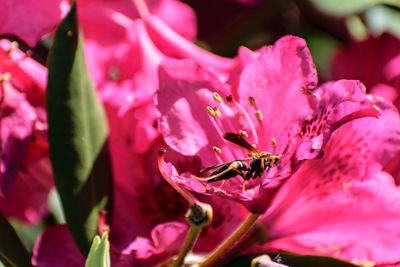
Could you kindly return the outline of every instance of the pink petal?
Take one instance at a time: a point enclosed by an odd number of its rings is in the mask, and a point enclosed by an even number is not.
[[[174,254],[178,252],[185,238],[187,230],[187,225],[177,222],[171,222],[158,225],[151,231],[151,240],[144,238],[137,238],[128,248],[129,252],[134,251],[138,258],[148,258],[154,255],[163,254],[163,253]]]
[[[339,81],[326,83],[321,86],[314,92],[316,100],[318,99],[318,103],[315,107],[315,111],[307,117],[303,124],[300,132],[301,140],[301,144],[297,149],[296,156],[299,160],[316,158],[317,156],[321,156],[321,150],[335,130],[342,125],[352,120],[367,116],[375,117],[379,116],[379,112],[365,94],[365,88],[363,84],[358,81],[348,80],[341,80]]]
[[[15,35],[32,47],[46,34],[53,30],[60,21],[62,17],[61,0],[50,0],[26,1],[22,2],[17,0],[8,0],[3,1],[2,10],[2,15],[0,19],[0,34],[10,34]]]
[[[159,122],[159,128],[167,144],[184,155],[192,156],[197,155],[204,160],[206,165],[217,162],[216,153],[212,150],[212,146],[218,146],[223,150],[226,146],[220,134],[212,123],[212,119],[206,111],[207,106],[215,107],[215,102],[213,99],[213,92],[219,93],[222,97],[226,97],[229,93],[228,89],[219,81],[217,77],[192,61],[188,60],[180,60],[166,59],[162,61],[159,70],[159,83],[160,89],[157,94],[156,106],[161,116]],[[233,116],[232,112],[228,110],[220,110],[227,116]]]
[[[9,188],[23,162],[25,154],[29,145],[32,140],[35,121],[37,118],[34,108],[26,101],[25,96],[12,87],[10,83],[6,81],[0,83],[0,87],[3,93],[2,97],[2,101],[0,108],[1,113],[0,122],[0,144],[1,148],[0,153],[1,157],[0,164],[0,174],[1,188],[0,192],[6,192]]]
[[[161,20],[155,16],[149,16],[145,21],[148,32],[155,44],[162,50],[164,54],[170,57],[181,58],[189,58],[194,60],[200,64],[214,70],[221,78],[226,77],[236,64],[234,60],[215,55],[193,44],[175,32]]]
[[[44,95],[47,79],[47,69],[43,66],[28,56],[18,48],[12,47],[12,43],[8,40],[2,39],[0,42],[0,70],[4,73],[11,73],[11,82],[15,88],[17,88],[25,93],[27,98],[31,104],[35,106],[39,105],[44,107]]]
[[[166,23],[169,27],[182,36],[189,40],[195,40],[197,36],[197,22],[196,15],[192,8],[188,5],[179,1],[173,0],[162,0],[160,1],[154,1],[150,7],[150,12],[158,17]]]
[[[352,261],[364,261],[368,260],[380,263],[392,263],[400,260],[399,254],[394,252],[397,248],[399,233],[396,226],[400,220],[398,215],[400,192],[394,185],[392,177],[380,171],[382,165],[386,163],[400,148],[400,126],[398,113],[394,107],[387,102],[379,99],[372,99],[381,111],[381,119],[366,118],[355,120],[343,126],[335,132],[326,147],[324,157],[318,160],[306,161],[290,180],[282,187],[271,206],[262,220],[266,225],[269,231],[270,241],[266,246],[271,249],[282,249],[297,253],[308,253],[329,255]]]
[[[273,46],[264,47],[260,50],[260,54],[256,60],[244,67],[240,80],[238,91],[240,98],[240,103],[244,106],[247,111],[261,110],[264,118],[262,123],[264,128],[258,128],[258,131],[261,136],[258,146],[264,149],[270,148],[270,142],[271,138],[276,138],[278,147],[278,151],[282,151],[288,142],[287,132],[289,131],[293,124],[297,124],[299,120],[305,118],[311,111],[308,101],[307,95],[302,92],[302,89],[311,89],[315,87],[317,83],[317,74],[309,51],[304,40],[293,36],[286,36],[277,41]],[[254,97],[256,104],[256,108],[251,106],[248,99],[250,96]],[[254,124],[260,127],[258,122],[252,114],[250,114],[254,121]]]
[[[80,252],[78,248],[75,244],[73,239],[66,225],[60,225],[58,226],[51,226],[47,227],[43,233],[39,237],[36,242],[33,253],[32,262],[35,266],[46,267],[55,267],[53,266],[62,267],[80,267],[85,265],[85,259]]]

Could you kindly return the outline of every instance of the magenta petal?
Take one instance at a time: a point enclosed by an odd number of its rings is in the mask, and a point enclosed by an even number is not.
[[[190,60],[184,60],[164,59],[159,68],[159,84],[160,88],[157,94],[156,102],[156,106],[161,116],[159,122],[159,128],[167,144],[182,154],[190,156],[197,155],[205,160],[205,164],[208,164],[217,162],[216,153],[212,150],[212,146],[217,146],[222,149],[226,146],[221,137],[222,134],[217,131],[213,124],[212,119],[206,111],[207,106],[215,107],[215,102],[213,99],[213,93],[217,92],[223,97],[227,96],[229,92],[225,85],[221,83],[217,77],[194,62]],[[232,116],[233,114],[227,110],[227,116]],[[221,110],[222,114],[226,111]]]
[[[245,66],[240,78],[240,82],[238,91],[240,98],[240,103],[249,111],[255,109],[250,104],[248,99],[250,96],[254,97],[256,104],[256,108],[261,110],[263,114],[265,127],[265,131],[258,131],[263,132],[259,147],[267,148],[271,139],[276,137],[278,146],[284,147],[288,142],[286,133],[290,128],[291,124],[296,123],[307,115],[311,110],[308,104],[307,96],[302,91],[302,89],[311,89],[315,87],[317,83],[317,74],[309,51],[304,40],[300,38],[292,36],[287,36],[278,40],[274,45],[265,47],[260,50],[258,58]],[[252,116],[256,124],[255,116]]]
[[[14,89],[9,82],[5,81],[0,83],[0,89],[3,93],[2,98],[2,103],[0,103],[0,146],[1,148],[0,153],[1,157],[0,162],[0,181],[1,185],[0,189],[0,193],[6,192],[11,185],[23,161],[29,145],[32,140],[35,121],[37,120],[37,116],[35,110],[25,98],[24,94],[21,93]]]
[[[195,40],[197,36],[197,22],[196,15],[193,9],[188,5],[182,2],[174,0],[162,0],[158,1],[154,1],[154,4],[150,6],[150,12],[158,17],[164,21],[169,27],[182,36],[189,40]]]
[[[130,266],[153,266],[166,260],[170,257],[178,253],[185,239],[187,231],[187,225],[179,222],[167,222],[156,226],[151,233],[151,240],[143,237],[139,237],[134,241],[124,250],[123,250],[117,266],[121,267]]]
[[[36,242],[33,253],[32,262],[35,266],[44,267],[80,267],[85,265],[85,259],[80,252],[78,248],[75,244],[73,239],[66,225],[60,225],[58,226],[53,226],[47,227],[43,233],[39,237]]]
[[[290,251],[295,253],[328,255],[359,263],[370,261],[380,264],[400,262],[397,245],[400,241],[399,231],[397,226],[400,222],[399,210],[400,192],[393,183],[393,178],[385,173],[375,173],[374,175],[364,178],[364,181],[353,181],[346,184],[337,184],[335,188],[325,193],[321,191],[310,195],[311,191],[303,191],[301,195],[297,195],[298,199],[294,201],[290,207],[286,207],[285,214],[268,223],[267,222],[271,241],[266,245],[270,249],[280,249]],[[307,176],[303,176],[295,179],[303,179]]]
[[[145,21],[148,32],[155,44],[162,50],[164,54],[170,57],[181,58],[189,58],[194,60],[198,63],[211,69],[215,70],[217,74],[224,76],[235,66],[235,61],[231,59],[218,56],[211,53],[197,46],[176,33],[161,20],[154,16],[149,16]]]
[[[270,241],[267,245],[268,248],[288,250],[294,252],[330,255],[353,261],[373,261],[379,263],[388,263],[400,261],[399,255],[395,252],[400,235],[396,226],[400,222],[399,208],[400,192],[393,182],[393,178],[381,171],[382,166],[400,149],[400,125],[398,113],[391,104],[381,99],[377,98],[372,100],[381,111],[380,119],[366,117],[348,123],[335,131],[325,148],[324,158],[306,161],[295,174],[280,190],[270,208],[262,219],[269,231]]]
[[[2,15],[0,18],[0,34],[11,34],[16,36],[26,42],[29,46],[33,47],[43,36],[53,30],[61,20],[63,14],[62,13],[61,5],[63,1],[59,0],[31,0],[22,2],[17,0],[6,0],[2,2]]]
[[[325,83],[313,92],[313,100],[317,101],[314,112],[308,116],[303,123],[302,128],[299,134],[301,138],[301,144],[297,149],[296,156],[298,160],[311,159],[321,156],[321,150],[325,145],[334,131],[343,124],[352,120],[370,116],[375,117],[379,117],[379,111],[375,109],[372,102],[365,94],[365,87],[361,82],[352,80],[342,80],[338,81]]]

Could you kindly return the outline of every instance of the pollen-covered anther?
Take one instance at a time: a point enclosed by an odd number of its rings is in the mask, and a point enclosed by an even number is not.
[[[220,155],[222,153],[221,149],[215,146],[213,146],[213,150],[218,154]]]
[[[218,118],[220,118],[222,116],[221,112],[218,107],[214,107],[213,109],[215,113],[215,117]]]
[[[276,140],[277,139],[273,138],[271,140],[271,146],[274,151],[276,147]]]
[[[261,111],[262,110],[256,110],[254,113],[255,116],[258,121],[262,121],[263,119],[263,115]]]
[[[213,93],[213,98],[216,102],[221,103],[222,101],[222,97],[216,92]]]
[[[253,96],[249,96],[248,99],[251,106],[255,107],[255,98]]]
[[[246,131],[242,130],[239,131],[239,132],[241,136],[247,138],[248,137],[248,133]]]
[[[11,78],[11,74],[9,72],[5,72],[7,73],[0,74],[0,82],[9,81]]]
[[[212,117],[216,117],[216,113],[214,109],[212,107],[208,106],[206,108],[207,113]]]

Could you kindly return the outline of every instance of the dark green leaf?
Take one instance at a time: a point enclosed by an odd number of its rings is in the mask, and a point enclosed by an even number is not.
[[[28,266],[32,266],[30,261],[30,257],[28,253],[20,240],[17,235],[14,229],[9,223],[2,213],[0,213],[0,261],[6,266],[22,266],[20,267]]]
[[[313,266],[336,267],[356,267],[356,265],[333,258],[329,257],[318,256],[310,255],[298,255],[287,253],[279,253],[281,259],[281,263],[287,265],[291,267],[308,267]],[[252,255],[240,256],[229,263],[224,267],[229,267],[250,266],[251,264],[251,260],[263,254],[254,254]],[[271,259],[273,259],[278,255],[275,253],[268,253]]]
[[[49,129],[50,156],[57,189],[60,195],[67,222],[76,243],[84,255],[88,253],[93,239],[97,232],[98,220],[98,212],[110,204],[112,188],[111,171],[107,140],[108,132],[104,111],[97,97],[96,92],[88,73],[84,57],[82,35],[79,30],[75,4],[73,4],[69,13],[57,30],[50,53],[47,93],[46,98]]]

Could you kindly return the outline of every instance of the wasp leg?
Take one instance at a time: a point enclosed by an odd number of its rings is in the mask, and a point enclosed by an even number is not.
[[[246,180],[243,180],[242,187],[242,191],[244,194],[245,190],[245,184]]]
[[[226,181],[227,180],[223,180],[221,184],[218,188],[221,189],[224,184]]]

